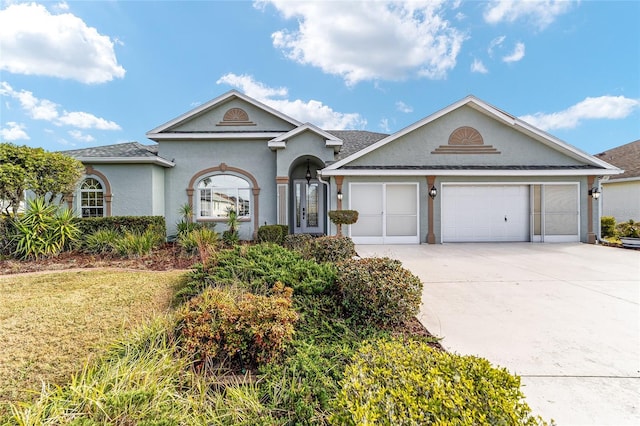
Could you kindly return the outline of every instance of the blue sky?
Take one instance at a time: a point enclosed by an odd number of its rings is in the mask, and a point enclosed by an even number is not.
[[[424,2],[278,1],[148,1],[34,2],[0,1],[0,140],[54,151],[133,141],[150,144],[144,133],[234,88],[304,122],[308,121],[328,130],[361,129],[391,134],[470,94],[522,119],[591,154],[640,139],[640,1],[428,1]]]

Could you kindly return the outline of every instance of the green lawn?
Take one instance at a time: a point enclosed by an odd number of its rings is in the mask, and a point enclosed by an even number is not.
[[[78,371],[85,361],[99,353],[110,342],[119,337],[122,333],[169,309],[176,288],[185,272],[125,272],[92,270],[79,272],[63,272],[0,276],[0,366],[0,414],[6,413],[8,402],[31,400],[39,394],[42,383],[65,383],[71,374]]]

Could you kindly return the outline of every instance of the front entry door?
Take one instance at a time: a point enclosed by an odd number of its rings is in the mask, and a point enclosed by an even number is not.
[[[294,233],[299,233],[320,234],[324,233],[324,186],[317,180],[312,180],[308,184],[305,178],[298,180],[294,180]]]

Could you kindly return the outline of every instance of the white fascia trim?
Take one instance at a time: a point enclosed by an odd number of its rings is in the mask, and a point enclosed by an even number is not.
[[[147,132],[147,137],[151,138],[149,135],[160,133],[180,123],[198,115],[215,106],[218,104],[225,102],[233,97],[239,98],[284,120],[295,126],[301,125],[300,122],[240,92],[236,90],[232,90],[217,97],[212,100],[189,111],[172,120],[169,121]]]
[[[323,177],[328,176],[425,176],[429,175],[440,176],[573,176],[596,175],[600,176],[616,174],[616,170],[588,169],[550,170],[451,170],[431,169],[409,170],[387,170],[377,169],[355,170],[344,169],[338,170],[332,170],[326,168],[320,171]]]
[[[268,146],[271,150],[284,149],[286,148],[286,141],[279,141],[271,140],[268,142]]]
[[[636,177],[622,178],[615,178],[607,180],[602,182],[602,185],[606,185],[620,183],[629,182],[640,181],[640,176]]]
[[[83,163],[90,164],[153,164],[165,167],[174,167],[176,163],[159,157],[155,158],[151,157],[76,157],[76,159]]]
[[[258,132],[236,133],[231,132],[229,133],[171,133],[147,134],[148,138],[155,141],[162,140],[185,140],[204,139],[208,140],[223,139],[272,139],[282,133],[280,132]]]

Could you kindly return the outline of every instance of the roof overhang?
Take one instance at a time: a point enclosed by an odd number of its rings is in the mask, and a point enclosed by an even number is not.
[[[74,157],[84,164],[149,164],[156,165],[168,168],[174,167],[175,163],[160,157]]]
[[[232,139],[236,140],[241,139],[272,139],[282,134],[283,132],[273,131],[271,132],[248,132],[208,133],[197,132],[199,133],[182,133],[178,132],[172,133],[146,133],[148,138],[155,141],[164,140],[227,140]]]
[[[546,169],[542,170],[520,169],[515,170],[511,169],[447,169],[435,168],[405,169],[334,169],[326,168],[319,171],[322,177],[335,176],[414,176],[503,176],[511,177],[514,176],[545,176],[549,177],[554,176],[597,176],[614,175],[622,172],[619,170],[601,169],[597,168],[589,169]]]

